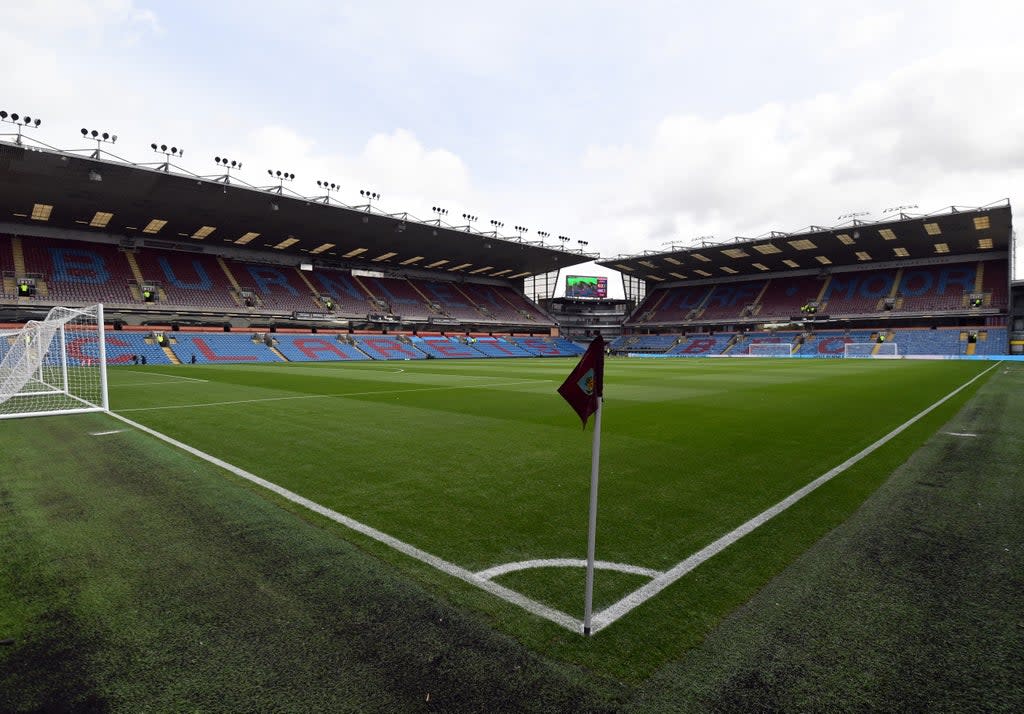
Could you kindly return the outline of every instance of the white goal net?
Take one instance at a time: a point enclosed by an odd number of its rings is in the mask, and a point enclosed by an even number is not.
[[[894,342],[870,342],[866,343],[847,343],[844,347],[844,358],[871,358],[894,359],[899,357],[898,345]]]
[[[0,331],[0,419],[20,417],[76,413],[108,410],[108,402],[102,304],[83,308],[56,307],[51,309],[44,320],[27,322],[21,329]]]
[[[778,342],[774,343],[753,343],[749,345],[748,350],[749,356],[764,357],[789,357],[792,353],[792,345],[787,342]]]

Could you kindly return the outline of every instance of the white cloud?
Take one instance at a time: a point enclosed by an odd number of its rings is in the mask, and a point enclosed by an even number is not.
[[[212,174],[214,154],[243,160],[242,178],[263,185],[268,167],[296,173],[295,191],[312,195],[318,178],[342,184],[336,197],[352,204],[363,187],[382,192],[381,208],[430,218],[433,204],[479,216],[481,229],[493,218],[559,234],[585,239],[605,255],[661,249],[663,243],[712,234],[720,239],[833,222],[843,213],[915,202],[925,210],[951,203],[978,204],[1011,195],[1024,177],[1024,105],[1014,95],[1024,79],[1024,57],[1016,37],[1024,12],[1016,2],[907,1],[894,10],[892,3],[786,2],[763,8],[728,0],[698,9],[661,1],[642,9],[604,2],[487,7],[456,1],[432,5],[293,2],[286,10],[261,0],[158,3],[141,0],[15,0],[5,5],[0,44],[2,108],[44,118],[38,137],[56,146],[75,146],[79,125],[119,133],[118,154],[146,161],[150,141],[184,144],[186,169]],[[765,22],[778,24],[778,34],[765,35]]]
[[[838,215],[854,210],[879,211],[894,204],[915,203],[927,211],[951,203],[979,205],[1008,196],[1024,178],[1024,106],[1011,88],[1024,85],[1024,52],[1016,49],[979,50],[969,54],[951,53],[925,59],[842,93],[830,93],[787,104],[772,103],[741,113],[709,118],[688,113],[662,119],[644,145],[592,146],[580,161],[584,171],[611,184],[631,187],[601,212],[601,222],[591,224],[592,230],[610,233],[607,242],[623,243],[635,250],[658,248],[658,239],[679,238],[687,240],[698,234],[716,234],[720,239],[819,224],[834,224]],[[631,237],[638,234],[651,236],[650,245]]]

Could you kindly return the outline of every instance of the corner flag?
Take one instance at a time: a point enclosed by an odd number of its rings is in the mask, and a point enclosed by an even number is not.
[[[603,395],[603,379],[605,343],[602,336],[598,335],[592,342],[575,368],[557,391],[580,416],[584,429],[591,414],[597,411],[599,401]]]
[[[592,632],[593,587],[596,551],[596,540],[599,462],[603,392],[603,380],[605,343],[602,336],[598,335],[593,340],[577,365],[557,391],[580,416],[584,429],[591,414],[596,414],[592,449],[590,498],[588,520],[587,553],[584,606],[583,634],[589,637]]]

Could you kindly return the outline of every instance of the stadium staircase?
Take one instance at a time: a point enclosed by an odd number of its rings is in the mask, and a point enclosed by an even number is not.
[[[749,316],[754,316],[760,313],[762,306],[762,300],[772,281],[769,280],[765,282],[755,299],[750,304]]]
[[[297,274],[309,290],[312,295],[316,296],[315,302],[323,309],[326,309],[319,297],[322,291],[318,291],[302,270],[296,270]]]
[[[887,330],[880,330],[877,334],[872,336],[872,339],[877,339],[878,335],[884,336],[886,342],[893,342],[896,334],[891,330],[885,329]],[[881,342],[877,342],[871,352],[872,356],[879,354],[883,343]]]
[[[216,259],[232,288],[230,292],[232,298],[239,307],[243,306],[244,302],[241,296],[241,288],[238,282],[228,266],[224,258],[218,255]]]
[[[899,296],[899,289],[902,283],[904,272],[904,268],[898,268],[891,288],[887,296],[880,298],[876,306],[876,310],[880,312],[884,310],[886,301],[892,301],[894,305],[893,309],[897,309],[902,306],[902,300]]]
[[[137,260],[133,252],[125,251],[123,253],[129,266],[131,273],[139,286],[140,286],[146,282],[143,275]]]
[[[358,276],[351,274],[350,276],[353,282],[368,296],[368,300],[370,304],[374,309],[378,309],[378,302],[384,302],[379,298],[373,294],[371,290],[366,286]]]
[[[832,279],[832,275],[830,273],[822,283],[821,287],[816,297],[816,301],[818,305],[819,312],[826,314],[828,313],[827,304],[824,299],[828,286]]]
[[[649,307],[641,307],[640,310],[644,310],[637,321],[640,322],[645,322],[650,320],[656,313],[661,304],[669,294],[669,290],[664,289],[660,291],[660,295],[654,303],[654,304]]]
[[[11,239],[12,257],[16,276],[23,276],[27,273],[22,239],[16,236]]]
[[[725,348],[722,352],[723,355],[727,355],[731,353],[733,349],[739,345],[744,341],[745,337],[744,335],[738,333],[730,339]]]
[[[181,364],[181,361],[173,351],[171,347],[167,345],[161,347],[162,352],[166,355],[167,359],[173,364]]]

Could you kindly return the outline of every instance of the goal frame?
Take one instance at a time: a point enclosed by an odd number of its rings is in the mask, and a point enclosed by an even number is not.
[[[2,338],[24,341],[25,347],[19,362],[30,364],[30,369],[22,367],[21,372],[28,377],[9,395],[0,394],[0,420],[18,418],[78,414],[109,411],[109,402],[104,315],[103,304],[80,307],[52,307],[44,321],[30,321],[19,330],[3,331]],[[98,371],[96,402],[77,392],[70,378],[70,370],[83,368],[72,365],[68,352],[69,336],[72,332],[67,325],[77,318],[88,318],[89,329],[95,329],[97,348],[97,365],[89,364],[84,367]],[[61,396],[69,404],[60,408],[26,409],[22,411],[2,411],[5,405],[18,403],[22,400],[47,396]],[[13,370],[8,362],[18,358],[14,350],[9,350],[0,363],[0,383]],[[48,339],[30,340],[44,326],[55,319],[60,321]],[[34,379],[35,385],[42,385],[43,389],[24,389]],[[57,370],[56,377],[44,375],[47,369]],[[66,318],[53,318],[54,313],[67,314]],[[4,374],[4,366],[11,370]],[[57,353],[51,356],[55,347]],[[16,375],[13,382],[19,381]]]
[[[855,359],[898,359],[902,356],[899,354],[898,343],[890,341],[884,342],[850,342],[844,344],[843,357]],[[865,354],[851,354],[850,347],[859,348],[865,348]],[[875,353],[877,349],[878,354]]]
[[[752,343],[748,345],[747,356],[754,357],[774,357],[778,358],[785,357],[789,357],[793,355],[793,344],[788,342],[760,342],[756,343]],[[765,352],[761,353],[759,349],[755,348],[765,348]],[[778,352],[772,352],[771,348],[777,348]],[[780,353],[785,350],[785,354]]]

